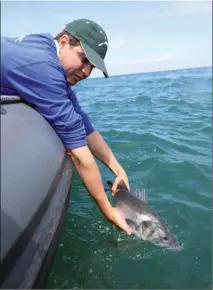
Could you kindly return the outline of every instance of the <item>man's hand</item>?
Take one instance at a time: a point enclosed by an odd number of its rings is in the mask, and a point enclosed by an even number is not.
[[[131,235],[132,231],[128,224],[126,222],[125,218],[123,214],[120,210],[115,207],[113,207],[112,210],[112,219],[111,221],[117,226],[123,230],[127,235]]]
[[[126,222],[124,217],[120,211],[116,208],[112,207],[105,193],[101,178],[100,172],[96,163],[92,155],[87,146],[74,149],[68,149],[67,152],[70,157],[82,180],[88,191],[95,200],[106,218],[124,231],[128,234],[130,234],[131,230]]]
[[[112,190],[112,195],[114,196],[116,192],[117,188],[118,185],[121,180],[123,180],[129,190],[130,190],[129,182],[128,179],[127,175],[124,170],[125,169],[121,168],[120,169],[115,180],[111,190]]]

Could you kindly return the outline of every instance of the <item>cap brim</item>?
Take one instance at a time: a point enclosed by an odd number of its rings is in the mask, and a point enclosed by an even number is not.
[[[100,56],[100,55],[96,53],[93,49],[84,42],[80,41],[82,48],[88,59],[95,67],[102,71],[105,77],[107,78],[109,77],[104,61]]]

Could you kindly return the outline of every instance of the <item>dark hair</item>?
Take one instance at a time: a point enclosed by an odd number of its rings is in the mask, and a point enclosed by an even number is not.
[[[65,31],[64,30],[62,31],[56,35],[54,39],[58,41],[59,41],[60,37],[64,35],[64,34],[68,35],[69,39],[69,44],[72,46],[76,46],[80,45],[80,42],[74,37]]]

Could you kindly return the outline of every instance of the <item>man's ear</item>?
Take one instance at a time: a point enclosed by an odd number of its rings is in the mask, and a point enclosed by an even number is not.
[[[67,34],[63,34],[59,39],[59,45],[63,47],[68,43],[69,43],[69,38]]]

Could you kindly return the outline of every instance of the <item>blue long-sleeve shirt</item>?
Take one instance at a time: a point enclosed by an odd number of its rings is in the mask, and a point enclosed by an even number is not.
[[[1,37],[1,94],[8,95],[18,95],[26,101],[34,105],[36,110],[44,117],[48,120],[56,132],[66,148],[72,149],[83,146],[87,144],[86,136],[93,132],[94,129],[87,115],[82,109],[72,88],[66,81],[66,75],[57,55],[57,49],[53,37],[46,32],[41,34],[32,34],[17,38]]]

